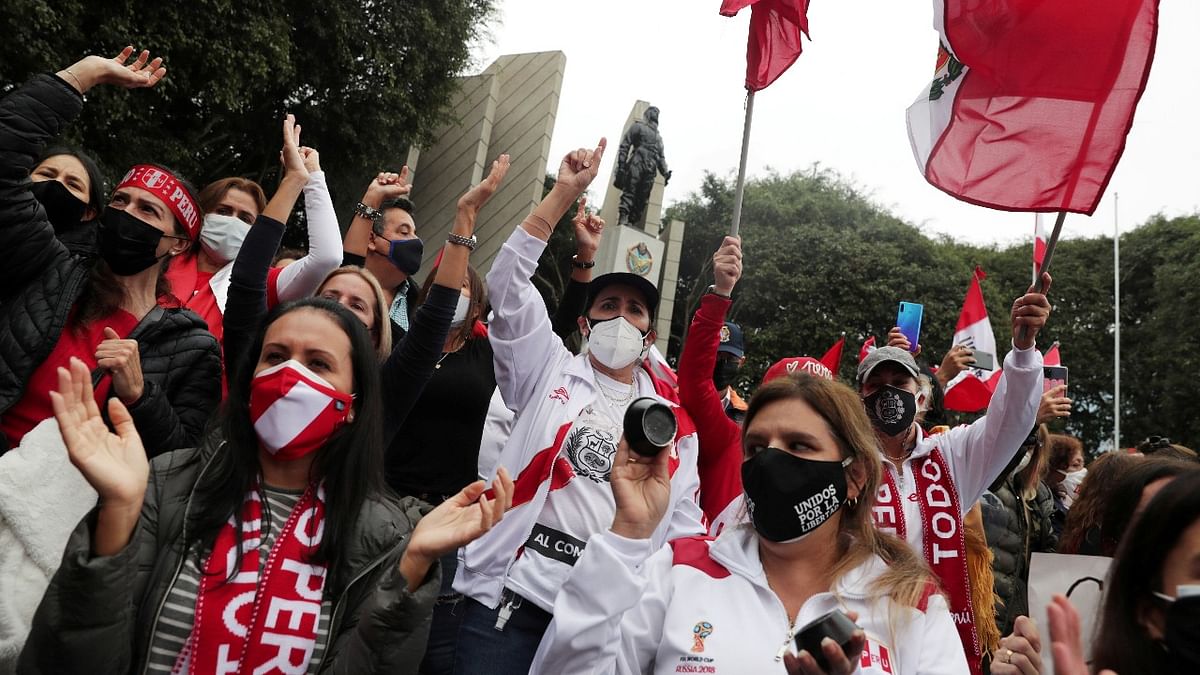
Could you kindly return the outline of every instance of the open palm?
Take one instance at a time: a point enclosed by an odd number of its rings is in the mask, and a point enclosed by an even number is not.
[[[118,399],[109,399],[109,414],[117,433],[112,433],[105,424],[96,403],[89,370],[81,360],[72,357],[69,368],[58,368],[58,389],[50,393],[53,410],[71,461],[77,467],[105,504],[139,506],[147,486],[149,465],[143,445],[126,408]]]
[[[492,164],[488,176],[478,184],[474,186],[459,199],[458,208],[470,209],[476,213],[494,196],[510,167],[510,156],[502,153]]]
[[[493,496],[491,500],[484,494],[484,481],[476,481],[440,505],[421,519],[414,531],[409,546],[409,551],[423,556],[428,560],[437,559],[473,541],[489,531],[512,505],[513,483],[506,469],[501,466],[492,485]]]

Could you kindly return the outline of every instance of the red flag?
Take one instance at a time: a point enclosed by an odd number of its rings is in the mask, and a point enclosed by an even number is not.
[[[843,334],[835,344],[820,359],[821,363],[835,375],[839,372],[839,367],[845,342],[845,334]]]
[[[1039,213],[1035,215],[1035,238],[1033,252],[1033,284],[1037,283],[1042,264],[1044,262],[1048,238],[1043,220],[1045,215]]]
[[[796,61],[802,50],[801,33],[808,37],[808,23],[806,15],[809,0],[723,0],[720,11],[723,16],[731,17],[747,6],[751,6],[751,17],[747,50],[747,71],[745,85],[748,90],[757,91],[765,88],[771,84]]]
[[[976,267],[957,324],[952,346],[961,345],[992,354],[996,365],[1000,364],[1000,357],[996,352],[996,344],[979,281],[987,277],[981,267]],[[947,409],[965,412],[975,412],[986,408],[999,381],[1001,371],[998,367],[993,371],[968,369],[960,373],[946,385],[944,404]]]
[[[1043,358],[1044,366],[1062,366],[1059,349],[1059,343],[1056,341],[1045,353]]]
[[[964,201],[1002,210],[1094,212],[1121,155],[1138,101],[1145,87],[1156,43],[1158,0],[1006,0],[1000,3],[971,0],[935,0],[935,24],[941,40],[934,80],[907,112],[910,140],[921,171],[932,185]]]
[[[871,336],[865,341],[860,350],[858,360],[860,364],[875,348],[875,337]]]

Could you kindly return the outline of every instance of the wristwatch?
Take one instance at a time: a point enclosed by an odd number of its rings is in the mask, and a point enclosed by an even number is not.
[[[731,295],[727,295],[720,292],[716,290],[715,284],[707,287],[706,294],[710,294],[726,299],[731,299]]]
[[[572,255],[571,264],[576,268],[585,270],[595,268],[595,260],[585,261],[579,260],[579,255]]]
[[[373,222],[377,222],[382,216],[382,212],[375,208],[366,205],[360,201],[355,205],[355,213],[360,216]]]
[[[468,238],[454,233],[448,233],[448,243],[467,247],[468,249],[472,251],[476,248],[477,242],[477,237],[474,235]]]

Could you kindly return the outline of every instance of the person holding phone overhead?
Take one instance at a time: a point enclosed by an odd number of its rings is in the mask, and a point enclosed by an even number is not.
[[[881,483],[881,462],[872,428],[853,390],[840,383],[798,372],[775,379],[758,389],[748,408],[742,437],[742,475],[749,520],[727,527],[716,537],[678,538],[654,552],[651,537],[670,504],[669,452],[646,458],[633,453],[623,440],[614,463],[611,486],[617,504],[610,530],[593,537],[556,597],[554,615],[534,661],[533,673],[643,673],[724,672],[897,675],[968,672],[947,605],[928,569],[903,541],[872,526],[870,497]],[[838,610],[857,623],[848,640],[818,639],[820,655],[795,646],[807,626]]]
[[[922,402],[917,378],[920,372],[911,352],[892,344],[875,350],[860,363],[856,376],[859,392],[875,430],[885,458],[883,476],[872,513],[879,529],[902,537],[924,555],[946,591],[972,673],[982,673],[983,652],[975,629],[963,536],[963,517],[1008,465],[1034,426],[1042,393],[1042,357],[1034,341],[1050,315],[1050,305],[1045,294],[1032,288],[1014,301],[1011,314],[1013,348],[1003,365],[1005,374],[992,397],[986,415],[974,422],[934,436],[927,435],[915,419]],[[1003,664],[1013,657],[1006,647],[998,659]],[[1052,280],[1044,273],[1041,287],[1048,291]]]

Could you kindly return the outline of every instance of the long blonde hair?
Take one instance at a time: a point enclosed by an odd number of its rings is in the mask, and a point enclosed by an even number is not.
[[[899,606],[918,607],[935,579],[925,564],[905,541],[876,529],[870,510],[882,478],[882,457],[877,438],[858,394],[842,383],[798,373],[773,380],[756,391],[749,405],[743,426],[743,436],[759,412],[769,405],[786,400],[802,400],[825,420],[846,457],[854,458],[849,467],[860,466],[865,477],[857,500],[841,509],[839,540],[842,552],[831,574],[835,580],[867,562],[873,556],[879,556],[889,568],[871,584],[869,592],[874,595],[887,594]]]
[[[382,288],[375,276],[370,272],[362,267],[351,265],[347,265],[334,270],[322,281],[314,295],[318,295],[327,283],[335,277],[346,274],[353,274],[358,276],[366,282],[371,289],[375,303],[374,316],[374,327],[369,332],[375,344],[378,359],[381,363],[386,360],[392,351],[392,332],[388,305]]]

